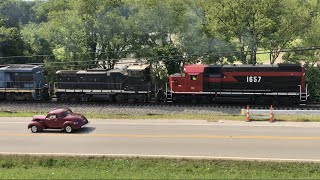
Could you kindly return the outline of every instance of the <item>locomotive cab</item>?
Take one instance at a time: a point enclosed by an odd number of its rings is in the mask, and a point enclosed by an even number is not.
[[[203,72],[204,66],[202,65],[189,65],[185,66],[183,71],[182,73],[178,73],[170,76],[169,80],[170,84],[170,90],[174,92],[195,92],[195,93],[204,91],[203,90]]]

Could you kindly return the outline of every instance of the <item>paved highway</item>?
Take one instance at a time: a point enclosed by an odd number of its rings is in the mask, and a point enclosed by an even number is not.
[[[320,123],[307,122],[301,123],[295,123],[281,122],[269,123],[268,121],[250,122],[227,121],[213,122],[209,122],[197,120],[91,120],[87,127],[72,134],[52,130],[34,134],[27,129],[27,125],[30,121],[30,118],[6,118],[0,117],[0,154],[44,154],[67,155],[97,155],[130,156],[175,157],[227,159],[272,160],[297,161],[320,161]]]

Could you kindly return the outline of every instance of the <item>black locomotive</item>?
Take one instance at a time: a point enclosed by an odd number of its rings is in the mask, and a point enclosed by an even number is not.
[[[73,71],[57,71],[56,73],[58,80],[54,84],[54,92],[57,96],[57,100],[65,102],[70,101],[76,102],[77,101],[85,102],[90,101],[122,102],[128,102],[132,103],[137,102],[146,102],[151,100],[155,97],[156,87],[151,81],[150,76],[150,69],[149,65],[143,64],[134,64],[121,69],[106,70],[102,69],[96,69]]]

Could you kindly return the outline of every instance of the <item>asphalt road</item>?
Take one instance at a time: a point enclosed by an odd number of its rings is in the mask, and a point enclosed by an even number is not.
[[[96,155],[125,156],[178,157],[220,159],[231,159],[301,161],[320,161],[320,123],[305,122],[303,123],[293,123],[281,122],[269,123],[268,121],[250,122],[227,121],[213,122],[209,122],[197,120],[93,120],[83,129],[71,134],[53,130],[33,134],[26,128],[31,118],[6,118],[0,117],[0,154],[35,154],[76,155]]]

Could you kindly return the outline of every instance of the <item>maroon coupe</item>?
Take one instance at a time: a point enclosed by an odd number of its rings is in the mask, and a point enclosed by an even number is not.
[[[28,125],[28,129],[30,128],[32,133],[35,133],[41,131],[45,129],[59,129],[63,130],[68,133],[70,133],[74,130],[82,128],[82,127],[88,123],[88,120],[83,115],[74,113],[69,109],[67,108],[63,108],[65,109],[56,109],[52,111],[49,112],[46,116],[44,115],[35,115],[32,120],[32,122]]]

